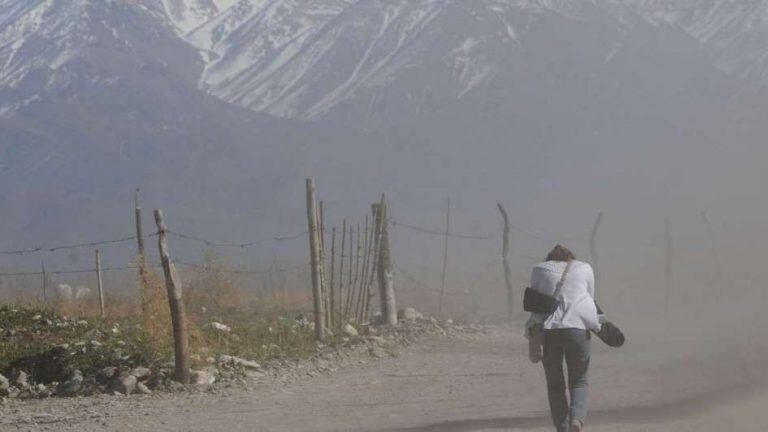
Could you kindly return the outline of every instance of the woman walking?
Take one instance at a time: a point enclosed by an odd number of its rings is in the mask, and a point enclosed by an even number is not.
[[[558,432],[582,432],[587,415],[588,389],[587,375],[590,359],[590,331],[600,331],[600,320],[594,298],[594,273],[591,265],[576,260],[572,252],[558,244],[546,257],[546,261],[534,267],[531,279],[531,289],[539,293],[554,297],[559,303],[552,314],[532,313],[527,325],[528,336],[532,338],[540,338],[543,331],[543,354],[542,361],[545,373],[552,420]],[[566,393],[566,383],[563,364],[564,360],[567,367],[568,385],[570,396],[570,406]]]

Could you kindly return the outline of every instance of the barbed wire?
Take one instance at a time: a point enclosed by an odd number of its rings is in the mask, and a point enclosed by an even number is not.
[[[452,233],[450,232],[446,234],[446,232],[428,228],[420,227],[404,223],[390,219],[389,222],[394,226],[401,226],[415,231],[433,235],[443,237],[447,236],[453,238],[476,240],[489,240],[499,238],[499,236],[490,236],[472,235]]]
[[[434,294],[439,294],[442,292],[439,290],[431,287],[426,283],[419,280],[403,269],[402,267],[398,266],[396,262],[392,261],[392,265],[396,272],[405,277],[406,279],[415,284],[427,291]],[[466,292],[457,293],[453,292],[444,292],[444,295],[449,296],[466,296],[471,294]]]
[[[181,261],[174,261],[174,264],[185,267],[192,268],[199,270],[212,271],[223,273],[236,274],[255,274],[284,273],[294,271],[301,269],[305,269],[310,265],[304,264],[294,266],[271,269],[261,269],[257,270],[249,269],[230,269],[203,264],[188,263]]]
[[[183,233],[171,230],[167,230],[166,232],[179,238],[187,240],[196,241],[204,244],[209,247],[217,247],[244,248],[270,242],[281,242],[299,239],[307,235],[309,231],[304,231],[298,234],[286,236],[269,237],[241,243],[229,242],[214,242],[198,236]]]
[[[44,271],[32,271],[16,272],[0,273],[0,277],[23,276],[34,276],[51,275],[74,274],[94,273],[98,270],[94,269],[59,270]],[[132,270],[137,270],[139,266],[135,266],[112,267],[101,268],[102,272]],[[159,267],[159,265],[150,265],[149,267]]]
[[[133,235],[119,238],[97,241],[88,241],[65,245],[50,247],[39,247],[15,250],[0,251],[0,255],[26,255],[41,252],[54,252],[62,250],[66,250],[85,247],[92,247],[111,244],[121,243],[136,240],[137,236]],[[143,238],[149,238],[157,236],[157,232],[152,234],[144,235]]]
[[[179,266],[201,270],[221,272],[222,273],[245,274],[256,274],[283,273],[297,270],[307,268],[309,264],[303,264],[294,266],[263,270],[245,269],[230,269],[204,264],[188,263],[188,262],[172,260],[174,264]],[[94,268],[90,269],[58,270],[47,270],[44,272],[40,270],[34,271],[8,272],[0,272],[0,277],[36,276],[95,273],[97,269]],[[136,270],[140,268],[134,264],[130,266],[114,267],[109,267],[101,268],[101,272]],[[146,265],[145,268],[162,268],[162,264]]]

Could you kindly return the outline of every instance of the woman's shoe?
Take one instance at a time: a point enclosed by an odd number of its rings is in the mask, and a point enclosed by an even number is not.
[[[570,426],[569,432],[581,432],[583,428],[583,423],[579,420],[572,420]]]

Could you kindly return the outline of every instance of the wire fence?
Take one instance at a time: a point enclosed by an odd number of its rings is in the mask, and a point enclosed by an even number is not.
[[[308,236],[309,232],[305,230],[295,234],[261,238],[240,242],[215,241],[205,237],[173,230],[167,230],[168,234],[180,239],[197,242],[212,248],[247,248],[269,243],[279,243],[302,239]],[[0,251],[0,256],[15,255],[28,255],[42,253],[50,253],[81,248],[121,244],[138,240],[136,235],[108,239],[84,241],[75,243],[46,247],[34,247]],[[309,268],[307,263],[286,267],[261,269],[245,268],[228,268],[221,266],[213,266],[207,263],[193,263],[175,260],[174,263],[180,266],[201,270],[210,270],[214,269],[219,272],[238,274],[252,274],[257,275],[275,273],[284,273]],[[500,235],[481,235],[447,232],[390,219],[390,224],[394,227],[400,227],[408,230],[443,238],[447,237],[456,239],[485,241],[502,239]],[[34,276],[51,275],[82,274],[96,272],[95,268],[87,269],[34,270],[5,272],[0,272],[0,277]],[[124,271],[140,269],[137,265],[122,266],[101,268],[102,272]],[[400,268],[399,272],[408,280],[426,288],[426,284],[421,283]],[[518,257],[531,261],[540,261],[535,257],[523,254],[514,254]],[[141,236],[146,239],[157,237],[157,232]],[[543,239],[545,238],[522,230],[518,230],[536,238]],[[159,265],[148,266],[152,268],[159,268]]]

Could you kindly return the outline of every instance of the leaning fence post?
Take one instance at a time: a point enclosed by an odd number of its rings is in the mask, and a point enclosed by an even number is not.
[[[388,211],[385,197],[382,193],[381,203],[379,208],[380,214],[381,232],[378,277],[382,308],[382,317],[387,325],[397,325],[397,314],[395,294],[394,289],[390,247],[388,233]]]
[[[324,340],[325,336],[325,319],[323,308],[322,292],[320,276],[321,276],[320,264],[320,241],[318,231],[317,211],[315,197],[315,187],[313,178],[306,178],[306,193],[308,224],[311,265],[311,274],[314,312],[315,330],[315,335],[318,340]]]
[[[175,378],[179,383],[188,384],[190,380],[190,371],[187,322],[184,305],[182,301],[182,285],[175,267],[171,259],[167,241],[167,228],[165,224],[162,211],[158,209],[153,212],[158,231],[158,243],[160,256],[165,278],[173,329],[174,339],[175,367]]]
[[[592,230],[590,236],[590,251],[595,280],[594,293],[595,298],[597,298],[598,291],[599,285],[599,280],[600,274],[598,264],[597,241],[598,234],[601,223],[603,217],[603,213],[599,212],[597,216]]]
[[[102,276],[101,263],[101,256],[100,252],[97,248],[95,252],[96,273],[97,283],[99,298],[100,311],[100,315],[103,319],[105,316],[105,302],[104,297]]]
[[[514,302],[514,295],[513,286],[511,282],[511,270],[508,257],[509,253],[510,233],[510,227],[508,214],[503,204],[499,203],[497,205],[502,217],[504,225],[503,232],[502,257],[505,284],[507,291],[507,301],[508,317],[513,317],[515,313]]]

